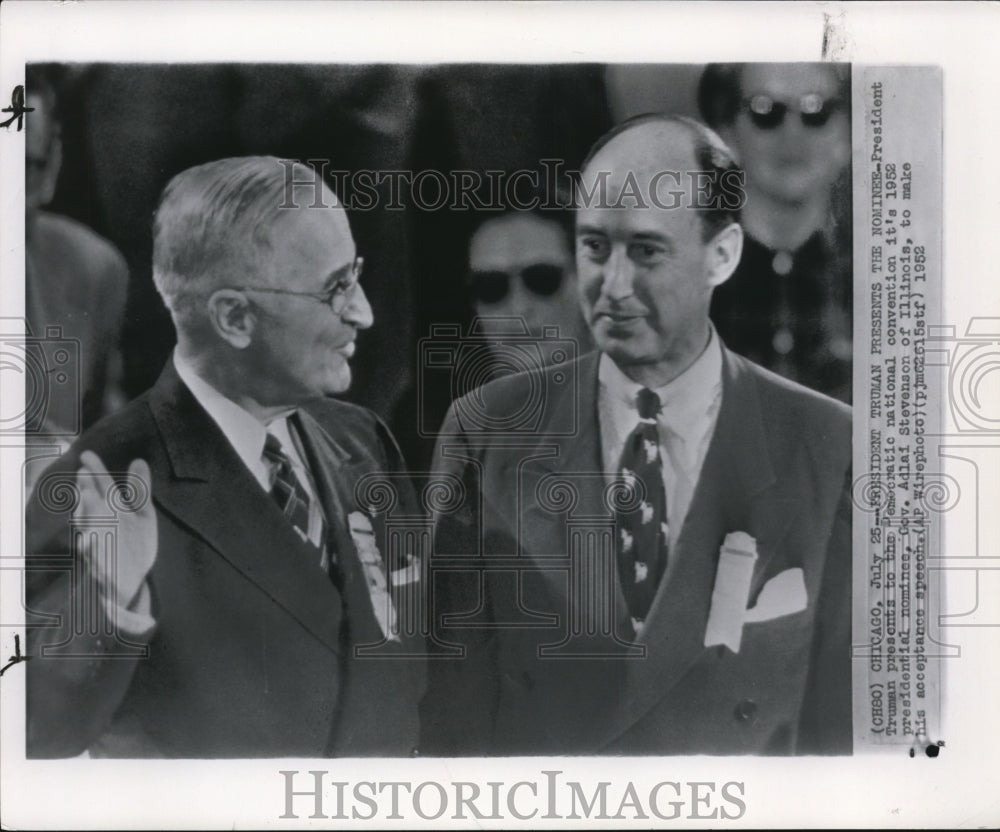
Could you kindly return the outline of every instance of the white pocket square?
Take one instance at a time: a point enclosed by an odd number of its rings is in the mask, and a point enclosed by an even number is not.
[[[804,574],[801,568],[796,567],[785,570],[772,578],[764,585],[759,594],[755,606],[747,610],[744,619],[744,623],[764,622],[804,610],[807,606],[807,595],[804,580]]]
[[[803,610],[808,606],[803,570],[797,567],[785,570],[767,581],[759,593],[755,607],[748,609],[747,605],[750,587],[758,556],[755,539],[746,532],[729,532],[721,548],[704,640],[705,647],[725,645],[734,653],[739,653],[744,624],[768,621]]]

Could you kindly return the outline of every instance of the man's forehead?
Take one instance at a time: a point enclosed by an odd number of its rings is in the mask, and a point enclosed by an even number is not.
[[[353,241],[347,214],[339,200],[335,202],[332,191],[327,189],[324,194],[323,204],[302,203],[294,207],[280,207],[277,211],[277,222],[284,225],[285,230],[298,234],[327,237],[339,240],[344,238]]]
[[[653,121],[635,126],[613,138],[593,158],[582,173],[584,179],[597,177],[599,171],[609,171],[611,179],[624,178],[630,173],[635,177],[642,175],[649,177],[662,170],[693,170],[695,162],[694,153],[695,140],[690,128],[680,123],[665,121]]]
[[[627,205],[623,208],[585,207],[578,210],[576,216],[576,234],[597,233],[614,236],[627,236],[633,238],[671,238],[700,229],[701,220],[698,212],[691,208],[679,206],[663,208],[649,204],[638,207]]]
[[[280,211],[278,219],[270,234],[274,261],[278,266],[277,281],[282,284],[295,283],[297,288],[316,290],[320,288],[320,278],[325,287],[330,274],[349,265],[358,254],[343,207],[302,207]],[[301,271],[307,274],[301,280],[293,275]]]
[[[699,170],[695,156],[695,141],[691,130],[685,125],[668,122],[653,122],[636,126],[614,138],[594,156],[581,175],[581,183],[577,195],[577,226],[583,217],[594,219],[600,214],[622,213],[623,209],[648,216],[647,221],[655,225],[662,221],[658,216],[665,211],[675,214],[696,204],[698,188],[704,188],[703,177],[712,173]]]
[[[549,220],[530,214],[512,214],[488,220],[483,223],[472,237],[469,248],[470,263],[474,266],[510,265],[540,259],[559,262],[569,256],[569,244],[564,232],[555,220]]]
[[[778,98],[814,93],[830,96],[837,92],[838,82],[834,71],[829,65],[819,64],[788,65],[752,64],[742,70],[741,85],[744,95],[765,94]]]

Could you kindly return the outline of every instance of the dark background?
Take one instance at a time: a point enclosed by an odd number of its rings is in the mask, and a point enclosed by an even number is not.
[[[176,341],[172,324],[151,279],[151,220],[159,194],[172,176],[193,165],[228,156],[266,154],[303,160],[327,160],[329,170],[516,170],[537,168],[540,159],[561,159],[568,170],[577,170],[592,142],[619,120],[641,112],[663,110],[697,117],[696,91],[702,65],[464,65],[81,64],[50,67],[57,77],[63,142],[63,165],[51,210],[78,219],[112,242],[125,256],[131,274],[122,344],[125,394],[135,397],[154,383]],[[360,334],[352,388],[344,397],[372,408],[390,424],[413,468],[420,469],[427,463],[431,441],[419,435],[418,425],[439,424],[454,392],[444,387],[416,396],[418,343],[436,323],[458,323],[464,332],[472,314],[463,291],[467,239],[477,216],[468,212],[415,210],[411,203],[405,210],[351,211],[350,220],[359,253],[365,257],[364,287],[373,307],[375,326]]]
[[[260,154],[300,159],[325,159],[331,170],[515,169],[536,167],[540,158],[563,158],[571,169],[579,164],[590,144],[612,124],[602,68],[594,66],[465,66],[151,65],[106,64],[65,67],[60,93],[64,156],[56,197],[48,209],[79,219],[116,245],[128,261],[131,278],[123,344],[126,394],[134,397],[154,383],[174,343],[173,327],[151,280],[151,220],[158,196],[171,177],[185,168],[221,157]],[[469,313],[461,293],[465,239],[471,218],[454,211],[375,210],[351,212],[350,220],[359,251],[366,260],[364,284],[375,313],[375,326],[361,336],[350,397],[388,418],[414,377],[415,343],[432,322],[466,321]]]

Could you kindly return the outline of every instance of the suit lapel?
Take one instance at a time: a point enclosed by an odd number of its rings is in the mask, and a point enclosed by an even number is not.
[[[162,509],[210,545],[215,551],[332,651],[339,652],[341,598],[331,581],[324,579],[315,558],[315,548],[304,544],[244,464],[222,432],[180,380],[171,360],[150,394],[149,404],[169,460],[170,471],[155,472],[154,499]]]
[[[517,542],[518,554],[550,556],[565,553],[565,527],[553,523],[553,517],[562,495],[549,494],[558,482],[570,482],[574,498],[569,515],[601,514],[601,497],[605,483],[600,448],[600,436],[597,418],[596,396],[583,405],[573,393],[572,385],[557,387],[547,405],[548,420],[543,424],[531,448],[515,444],[490,443],[490,451],[496,455],[506,452],[498,468],[497,490],[500,500],[506,500],[512,488],[516,489],[516,504],[499,503],[489,488],[483,496],[486,501],[495,503],[493,515],[497,522],[507,526],[510,539]],[[582,357],[574,369],[579,374],[576,389],[585,392],[596,388],[597,362],[594,354]],[[560,435],[552,429],[557,419],[564,420],[567,412],[578,413],[580,417],[573,435]]]
[[[584,397],[582,401],[573,400],[568,388],[560,388],[560,395],[551,402],[551,413],[575,412],[580,415],[576,432],[570,436],[549,435],[538,447],[551,446],[552,452],[536,459],[522,469],[503,471],[503,483],[518,482],[521,503],[516,514],[520,527],[515,530],[522,554],[535,559],[569,556],[570,529],[589,529],[597,535],[608,529],[611,535],[610,568],[614,597],[614,630],[619,635],[628,632],[630,627],[625,599],[618,579],[614,553],[614,513],[606,501],[609,481],[604,469],[598,410],[598,353],[591,353],[582,357],[577,365],[578,387]],[[566,609],[570,584],[565,566],[556,568],[550,563],[542,572],[556,603],[553,609]],[[562,494],[572,494],[572,506],[564,509]],[[602,598],[596,602],[603,605],[608,599]]]
[[[743,530],[755,537],[759,549],[754,581],[759,582],[797,510],[797,501],[776,483],[769,444],[756,385],[742,359],[724,350],[723,397],[716,425],[693,497],[673,553],[676,564],[668,579],[661,584],[638,642],[647,646],[647,659],[628,663],[623,706],[609,727],[608,742],[627,730],[670,691],[705,650],[704,641],[720,546],[728,532]]]
[[[356,644],[368,644],[382,641],[383,635],[376,619],[357,550],[349,530],[348,519],[350,512],[361,511],[354,494],[354,488],[361,477],[376,470],[371,458],[353,455],[320,426],[311,415],[301,411],[297,414],[310,469],[313,473],[328,525],[330,545],[335,552],[343,584],[343,594],[349,608],[351,640]],[[379,536],[376,540],[379,552],[385,555],[385,541]],[[381,524],[373,524],[373,530],[377,535]]]

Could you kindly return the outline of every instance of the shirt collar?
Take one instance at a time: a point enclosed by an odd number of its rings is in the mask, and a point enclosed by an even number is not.
[[[712,406],[721,390],[723,365],[721,343],[712,325],[708,343],[696,360],[680,375],[665,385],[653,389],[659,397],[662,404],[660,421],[666,423],[673,431],[686,440],[693,438],[698,434],[706,413]],[[629,378],[607,354],[601,354],[598,372],[599,382],[618,410],[623,404],[631,413],[637,413],[636,396],[643,386]]]
[[[224,395],[199,376],[192,365],[175,349],[173,359],[178,375],[199,403],[216,423],[244,463],[255,473],[260,466],[266,437],[266,427],[256,417]]]

